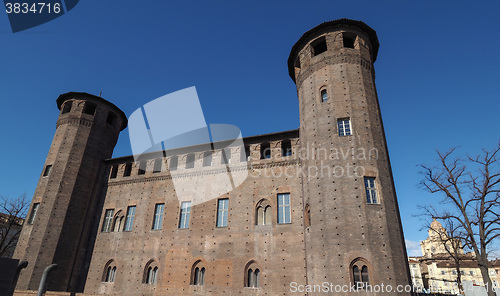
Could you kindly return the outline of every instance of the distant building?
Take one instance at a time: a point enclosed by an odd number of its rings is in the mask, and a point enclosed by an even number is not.
[[[4,213],[0,213],[0,257],[5,258],[12,258],[23,225],[24,219],[12,216]]]
[[[431,224],[429,231],[429,237],[421,242],[423,256],[415,257],[409,257],[409,262],[412,280],[413,284],[417,286],[421,284],[425,289],[429,289],[447,294],[456,294],[460,293],[457,283],[457,270],[455,262],[444,246],[442,237],[447,242],[447,233],[445,228],[435,219]],[[484,286],[482,276],[477,264],[476,257],[473,252],[465,253],[462,246],[459,242],[452,244],[448,241],[448,249],[453,253],[454,250],[452,245],[459,245],[457,252],[460,258],[460,270],[462,283],[468,281],[477,286]],[[494,287],[498,287],[500,266],[500,260],[490,261],[489,274]],[[438,234],[441,233],[441,238]]]

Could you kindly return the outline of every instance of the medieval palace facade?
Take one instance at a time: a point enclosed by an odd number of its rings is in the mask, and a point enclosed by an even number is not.
[[[244,146],[209,150],[194,146],[151,153],[136,161],[133,156],[111,158],[119,133],[127,127],[127,117],[118,107],[103,98],[85,93],[69,92],[58,97],[57,102],[60,113],[53,138],[14,257],[28,260],[29,266],[21,272],[17,287],[18,291],[37,289],[44,269],[53,262],[59,265],[49,277],[48,290],[98,295],[305,295],[304,289],[328,283],[332,285],[408,285],[410,281],[402,228],[375,84],[374,64],[379,46],[375,31],[360,21],[341,19],[321,24],[305,33],[292,48],[288,61],[289,74],[296,84],[300,109],[300,127],[296,130],[243,138]],[[209,186],[220,186],[216,180],[218,175],[227,173],[227,163],[235,170],[248,170],[248,178],[233,190],[207,201],[195,203],[197,192],[184,188],[182,201],[177,197],[181,192],[173,184],[176,178],[188,184],[200,175],[213,180]],[[361,157],[330,157],[337,151],[364,151]],[[306,147],[316,147],[306,158],[298,154]],[[317,290],[306,295],[325,295]],[[359,292],[342,294],[367,293],[361,287]]]

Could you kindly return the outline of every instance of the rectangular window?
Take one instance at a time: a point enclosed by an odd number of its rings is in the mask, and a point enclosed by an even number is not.
[[[228,225],[228,204],[229,200],[227,198],[225,199],[219,199],[218,202],[218,206],[217,223],[217,227],[227,227]]]
[[[189,228],[189,224],[191,208],[191,202],[182,202],[181,206],[180,219],[179,224],[179,228],[184,229]]]
[[[86,102],[84,106],[83,113],[85,114],[94,115],[96,110],[97,106],[96,104],[90,102]]]
[[[162,159],[160,158],[156,159],[155,158],[154,164],[153,173],[156,173],[161,172],[162,166]]]
[[[250,160],[250,146],[246,146],[245,144],[244,149],[241,150],[240,159],[240,161],[245,162]]]
[[[205,167],[207,166],[211,166],[212,164],[212,151],[206,151],[204,154],[203,162],[203,166]]]
[[[127,210],[127,214],[124,229],[124,231],[131,231],[132,229],[133,224],[135,215],[136,206],[129,206]]]
[[[375,204],[378,203],[377,196],[376,186],[374,177],[365,177],[364,180],[366,193],[367,203],[371,204]]]
[[[154,230],[158,230],[162,228],[162,223],[164,212],[164,205],[163,203],[161,204],[156,204],[155,207],[154,219],[152,229]]]
[[[30,216],[28,220],[28,224],[33,224],[34,222],[34,220],[36,216],[40,203],[34,203],[33,206]]]
[[[170,160],[169,170],[171,170],[172,171],[177,169],[178,163],[178,157],[176,156],[172,156]]]
[[[147,162],[148,161],[144,160],[140,162],[138,171],[138,175],[144,175],[146,171]]]
[[[268,143],[263,143],[262,142],[260,151],[261,153],[261,159],[267,159],[271,158],[271,151],[270,144]]]
[[[284,157],[291,156],[292,154],[291,142],[288,140],[283,140],[281,144],[281,148],[282,156]]]
[[[351,135],[351,127],[350,120],[349,118],[345,118],[343,119],[338,119],[338,126],[339,136],[347,136]]]
[[[278,194],[278,224],[292,223],[291,222],[291,214],[290,199],[290,195],[289,193],[285,193],[283,194]]]
[[[315,56],[327,51],[327,45],[325,37],[324,36],[317,39],[311,43],[313,56]]]
[[[113,220],[114,210],[115,209],[107,209],[105,212],[104,220],[103,222],[101,231],[104,232],[110,232],[111,230]]]
[[[132,163],[127,163],[124,170],[124,175],[122,176],[126,177],[131,175],[132,165]]]
[[[113,165],[111,168],[110,179],[113,179],[117,177],[118,169],[118,165]]]
[[[107,124],[114,125],[116,119],[116,115],[114,113],[110,112],[108,114],[107,121],[106,119]]]
[[[231,155],[231,151],[228,147],[227,149],[223,149],[221,153],[222,154],[221,159],[221,163],[224,164],[228,164],[230,163]]]
[[[64,105],[63,107],[62,114],[65,114],[70,112],[72,107],[72,102],[74,101],[67,101]]]
[[[188,154],[186,157],[186,164],[185,168],[187,169],[194,168],[195,156],[194,154]]]
[[[52,165],[47,165],[45,168],[43,175],[44,177],[49,175],[50,171],[51,171]]]

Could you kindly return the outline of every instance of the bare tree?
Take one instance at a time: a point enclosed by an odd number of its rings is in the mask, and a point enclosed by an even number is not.
[[[464,291],[462,283],[462,277],[461,270],[462,262],[466,257],[463,251],[463,242],[465,235],[460,226],[452,219],[445,219],[441,225],[437,226],[432,222],[428,227],[431,233],[433,233],[437,243],[442,245],[446,253],[454,264],[455,271],[457,276],[456,281],[460,294],[464,295]]]
[[[30,205],[30,201],[26,199],[26,195],[24,194],[17,198],[11,199],[4,197],[0,197],[0,258],[12,252],[15,247],[22,228],[23,220],[26,216],[28,209]]]
[[[490,278],[488,274],[488,252],[493,243],[500,235],[500,164],[497,158],[500,150],[500,142],[495,149],[489,151],[484,149],[480,155],[473,157],[454,157],[455,147],[446,153],[437,152],[439,159],[439,166],[421,166],[424,179],[421,183],[430,193],[438,193],[442,198],[442,202],[448,205],[445,209],[438,209],[432,206],[427,207],[427,213],[437,219],[443,221],[450,220],[454,222],[459,230],[464,233],[464,245],[475,252],[479,269],[489,296],[495,296]]]

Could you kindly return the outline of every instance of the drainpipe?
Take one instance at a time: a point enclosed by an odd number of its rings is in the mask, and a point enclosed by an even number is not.
[[[45,268],[45,269],[42,276],[38,291],[37,296],[43,296],[46,291],[46,284],[49,274],[51,271],[56,269],[57,268],[57,264],[52,264]]]

